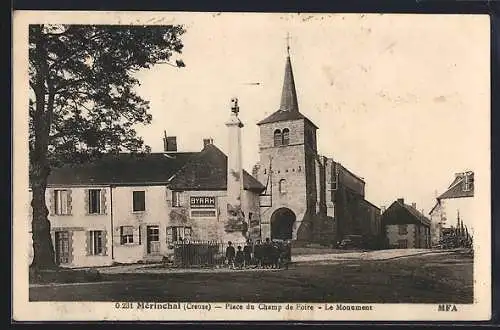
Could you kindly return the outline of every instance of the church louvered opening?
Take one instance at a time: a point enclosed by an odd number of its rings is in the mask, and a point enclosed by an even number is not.
[[[282,135],[280,130],[278,129],[274,131],[274,146],[280,146],[282,142]]]
[[[289,143],[289,130],[290,129],[287,128],[283,129],[282,134],[282,145],[288,145]]]

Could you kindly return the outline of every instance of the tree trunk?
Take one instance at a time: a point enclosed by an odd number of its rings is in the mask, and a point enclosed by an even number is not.
[[[50,223],[48,219],[48,210],[46,205],[45,194],[50,169],[47,158],[48,144],[52,115],[54,99],[54,95],[52,86],[49,82],[48,75],[47,51],[45,45],[45,40],[42,32],[43,26],[38,26],[30,32],[36,36],[36,52],[34,56],[31,60],[35,63],[35,76],[32,85],[36,99],[36,106],[33,120],[34,132],[34,144],[30,154],[30,171],[32,182],[33,199],[31,204],[33,209],[32,227],[33,247],[33,260],[30,267],[34,269],[50,269],[56,267],[54,252],[50,229]],[[48,96],[46,103],[45,96]]]
[[[45,194],[48,174],[48,169],[34,169],[32,185],[33,198],[31,203],[33,210],[32,228],[33,248],[34,255],[32,263],[30,267],[36,269],[52,269],[57,267],[55,261],[54,251],[50,228],[50,223],[48,219],[48,210],[46,204]]]

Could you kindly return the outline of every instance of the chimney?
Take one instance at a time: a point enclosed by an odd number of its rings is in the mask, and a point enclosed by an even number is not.
[[[398,198],[397,201],[402,204],[404,204],[404,198]]]
[[[207,145],[209,145],[213,144],[213,139],[211,138],[206,138],[204,139],[203,140],[203,145],[204,149]]]
[[[231,114],[226,126],[228,127],[229,135],[228,161],[227,166],[227,194],[229,203],[234,206],[241,206],[241,196],[243,188],[242,154],[241,135],[241,128],[244,126],[238,117],[239,109],[237,98],[231,98]]]
[[[413,201],[412,206],[415,210],[416,208],[416,203],[414,202]]]
[[[166,131],[164,131],[164,139],[163,137],[164,145],[164,152],[177,152],[177,141],[175,136],[168,136],[166,135]]]

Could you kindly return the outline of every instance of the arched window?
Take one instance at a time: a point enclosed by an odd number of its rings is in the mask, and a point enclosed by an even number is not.
[[[282,135],[280,130],[278,129],[274,131],[274,146],[280,146],[282,142]]]
[[[284,193],[286,193],[286,181],[285,179],[281,179],[279,182],[279,192],[283,194]]]
[[[290,129],[287,128],[283,129],[282,136],[282,145],[288,145],[289,143],[289,130]]]

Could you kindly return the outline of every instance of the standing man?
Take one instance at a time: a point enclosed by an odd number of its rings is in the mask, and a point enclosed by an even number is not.
[[[226,261],[229,267],[230,268],[234,268],[235,253],[235,249],[232,245],[232,243],[230,240],[226,249]]]
[[[251,239],[248,239],[243,249],[244,259],[244,264],[245,268],[248,268],[251,263],[252,257],[252,243]]]

